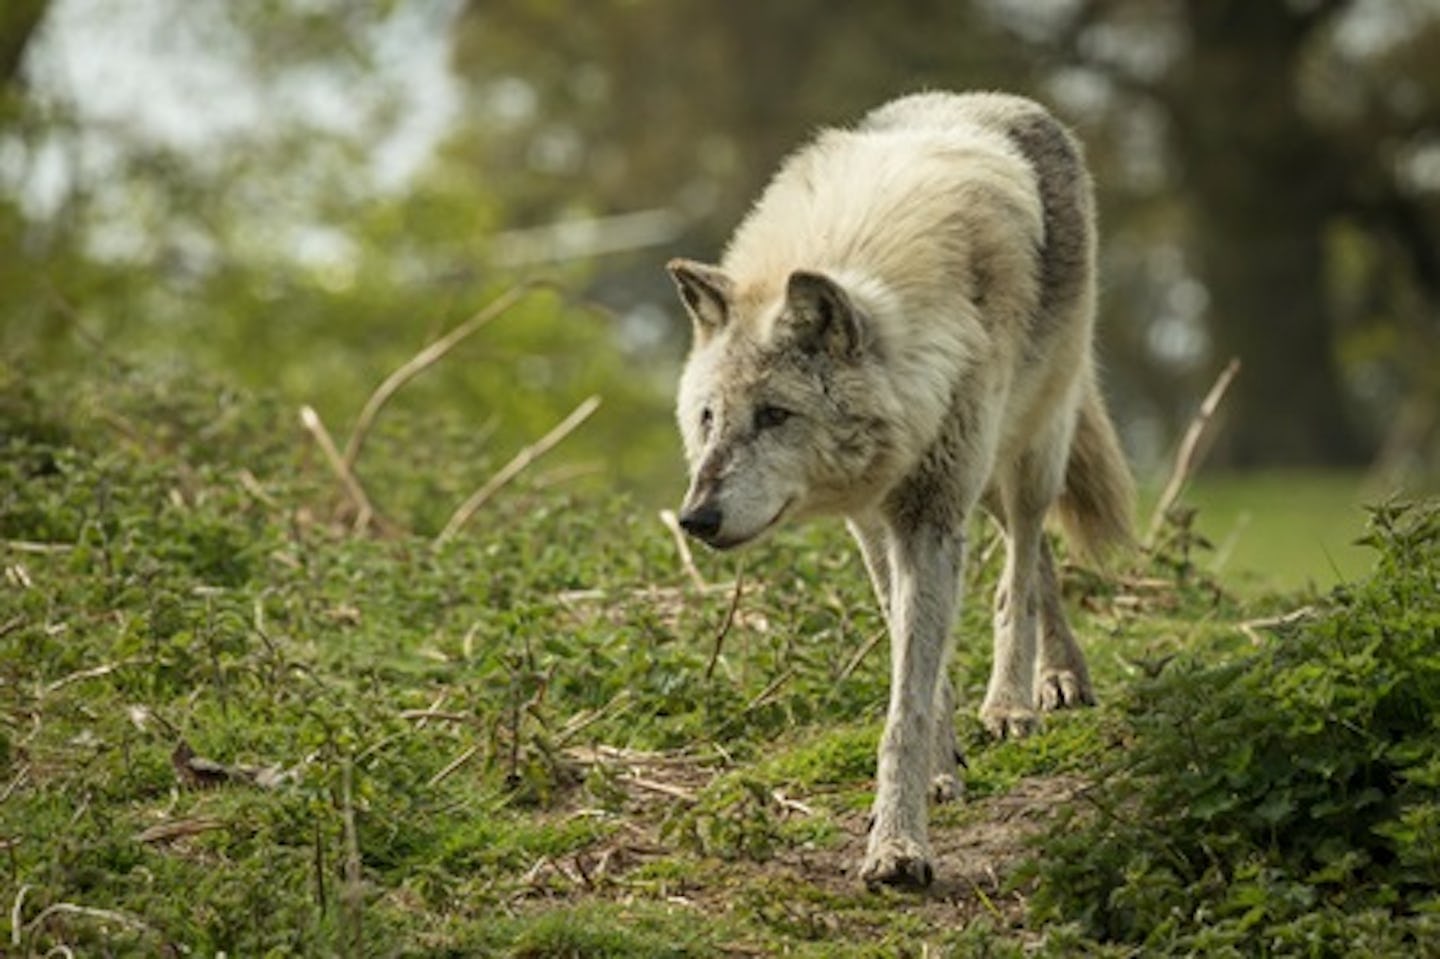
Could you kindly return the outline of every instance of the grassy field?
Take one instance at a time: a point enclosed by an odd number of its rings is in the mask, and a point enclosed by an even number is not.
[[[1186,494],[1183,501],[1197,509],[1199,527],[1214,547],[1206,568],[1226,584],[1247,593],[1269,590],[1327,590],[1342,581],[1362,578],[1373,569],[1374,553],[1356,544],[1366,529],[1365,504],[1383,496],[1365,487],[1365,477],[1359,473],[1309,470],[1256,472],[1241,474],[1203,473]]]
[[[933,810],[938,880],[926,894],[868,893],[856,879],[888,673],[884,635],[856,552],[834,525],[787,532],[738,559],[698,555],[693,576],[655,513],[617,497],[574,497],[525,478],[507,487],[452,541],[433,541],[450,508],[487,473],[461,472],[431,446],[464,442],[433,422],[396,418],[373,435],[357,470],[383,519],[364,525],[290,408],[188,382],[33,385],[11,371],[0,385],[0,953],[19,955],[617,956],[1252,955],[1436,954],[1440,947],[1440,681],[1436,511],[1390,509],[1323,539],[1341,571],[1378,567],[1378,576],[1327,595],[1290,589],[1330,568],[1280,558],[1309,555],[1318,524],[1297,506],[1312,494],[1326,511],[1350,495],[1339,484],[1201,485],[1201,532],[1221,545],[1241,510],[1256,516],[1220,569],[1274,573],[1282,591],[1234,589],[1210,575],[1216,557],[1183,528],[1170,528],[1159,550],[1106,573],[1069,568],[1067,600],[1090,653],[1102,706],[1055,717],[1024,742],[989,743],[972,714],[988,671],[988,599],[999,557],[980,532],[954,667],[968,761],[966,801]],[[1368,529],[1371,543],[1353,558],[1342,541]]]

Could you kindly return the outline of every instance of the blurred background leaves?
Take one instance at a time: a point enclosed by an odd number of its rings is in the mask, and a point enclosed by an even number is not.
[[[666,408],[687,335],[659,264],[673,254],[712,258],[776,163],[816,125],[847,122],[888,97],[925,87],[1014,89],[1049,102],[1086,140],[1104,216],[1102,346],[1113,403],[1141,472],[1164,459],[1217,369],[1233,354],[1243,360],[1211,461],[1236,466],[1368,467],[1378,488],[1436,475],[1440,456],[1440,7],[1434,0],[976,0],[970,3],[798,0],[720,4],[688,0],[256,0],[7,0],[0,20],[0,357],[28,374],[160,368],[221,376],[316,407],[338,431],[351,421],[369,391],[389,370],[517,281],[554,276],[573,296],[537,295],[466,344],[396,401],[418,420],[482,438],[500,462],[594,391],[606,396],[603,410],[564,446],[567,458],[658,503],[675,495],[679,461]]]

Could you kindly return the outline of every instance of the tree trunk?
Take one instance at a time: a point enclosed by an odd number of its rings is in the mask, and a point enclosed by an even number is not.
[[[18,84],[20,69],[25,51],[43,18],[49,0],[5,0],[0,7],[0,91]]]
[[[1173,135],[1191,197],[1200,268],[1208,287],[1217,365],[1236,355],[1245,365],[1231,392],[1229,425],[1218,452],[1235,465],[1282,464],[1350,464],[1363,461],[1367,453],[1347,415],[1342,382],[1334,349],[1334,320],[1325,293],[1324,232],[1339,203],[1345,172],[1298,108],[1295,78],[1299,57],[1315,21],[1294,13],[1287,4],[1243,0],[1191,0],[1187,5],[1191,42],[1189,54],[1171,86]]]

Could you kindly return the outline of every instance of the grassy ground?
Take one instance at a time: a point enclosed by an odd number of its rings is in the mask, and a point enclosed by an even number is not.
[[[1185,501],[1197,509],[1200,527],[1215,548],[1205,565],[1226,584],[1247,593],[1275,590],[1329,589],[1341,581],[1363,578],[1373,568],[1374,554],[1357,544],[1367,528],[1364,504],[1377,498],[1377,492],[1367,489],[1362,473],[1310,470],[1203,474],[1186,495]]]
[[[467,434],[444,423],[389,421],[368,443],[359,472],[385,521],[365,534],[292,410],[182,382],[34,388],[12,372],[0,384],[0,947],[11,954],[523,956],[1193,954],[1208,895],[1269,896],[1287,868],[1283,810],[1270,822],[1270,848],[1232,824],[1211,843],[1204,820],[1181,823],[1223,869],[1131,862],[1137,841],[1103,814],[1104,780],[1138,784],[1113,802],[1137,829],[1147,803],[1170,780],[1136,766],[1178,737],[1184,718],[1146,727],[1136,704],[1236,686],[1204,672],[1263,660],[1254,652],[1305,627],[1287,614],[1314,595],[1236,599],[1204,575],[1211,556],[1179,528],[1156,556],[1105,576],[1072,568],[1066,578],[1072,617],[1088,645],[1103,706],[1056,717],[1024,743],[988,743],[967,708],[960,719],[969,760],[967,801],[934,810],[938,881],[927,894],[867,893],[856,879],[888,673],[883,635],[855,549],[830,525],[786,533],[739,559],[697,556],[703,590],[684,569],[670,534],[654,515],[620,499],[576,499],[536,483],[512,485],[449,544],[432,544],[452,505],[496,465],[455,459]],[[1413,891],[1440,857],[1411,852],[1440,836],[1429,801],[1440,762],[1399,733],[1385,733],[1407,750],[1370,809],[1385,809],[1406,781],[1426,799],[1398,806],[1376,825],[1413,830],[1344,870],[1348,900],[1308,873],[1295,879],[1309,955],[1334,954],[1363,932],[1381,953],[1418,955],[1434,900]],[[981,535],[954,669],[962,702],[978,704],[988,667],[988,595],[999,559]],[[1243,922],[1221,907],[1213,923],[1232,954],[1290,951],[1260,916]],[[1419,592],[1375,606],[1407,610],[1397,636],[1433,632],[1440,617]],[[1249,762],[1225,754],[1228,797],[1251,787]],[[1375,689],[1403,688],[1415,669],[1393,666]],[[1393,859],[1415,873],[1409,880],[1374,873]],[[1367,730],[1337,699],[1326,715]],[[1425,575],[1434,553],[1398,567]]]

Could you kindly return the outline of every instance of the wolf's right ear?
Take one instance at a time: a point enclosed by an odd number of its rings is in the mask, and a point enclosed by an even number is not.
[[[728,321],[733,290],[733,280],[719,268],[684,259],[676,258],[667,263],[667,268],[694,323],[697,338],[707,337],[719,331]]]

